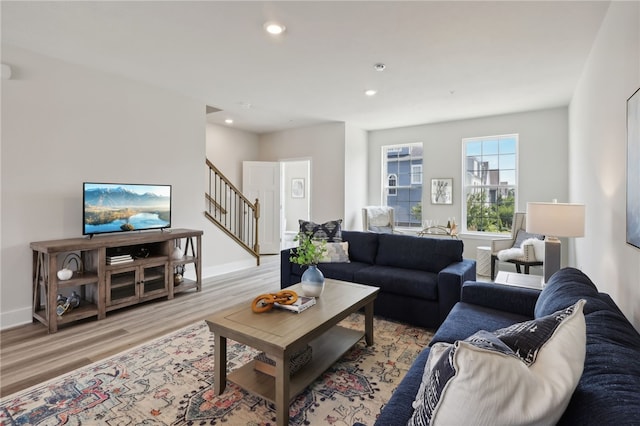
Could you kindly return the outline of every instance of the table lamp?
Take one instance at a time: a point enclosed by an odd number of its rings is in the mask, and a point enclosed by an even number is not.
[[[527,206],[526,231],[532,233],[540,234],[545,236],[545,255],[543,267],[543,284],[546,283],[553,274],[561,268],[561,243],[558,237],[580,237],[584,236],[585,219],[585,204],[556,203],[558,202],[528,202]]]

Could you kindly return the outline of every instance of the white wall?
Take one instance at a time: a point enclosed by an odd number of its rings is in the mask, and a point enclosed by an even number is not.
[[[518,211],[526,211],[526,202],[531,201],[550,201],[555,198],[562,202],[568,200],[568,140],[567,107],[552,109],[505,115],[383,130],[369,132],[369,204],[376,205],[381,202],[381,146],[386,145],[422,142],[424,150],[423,167],[423,218],[438,219],[443,225],[449,217],[455,217],[458,222],[462,219],[462,138],[519,133],[519,176]],[[434,205],[430,203],[430,182],[432,178],[454,178],[453,205]],[[487,243],[486,239],[466,235],[461,237],[465,243],[464,257],[476,258],[476,247]],[[563,256],[565,264],[568,256]]]
[[[362,231],[362,207],[368,205],[367,200],[368,170],[368,135],[366,131],[347,125],[346,130],[345,153],[344,163],[345,175],[344,188],[345,186],[345,216],[343,225],[346,230]]]
[[[82,181],[165,183],[173,185],[173,226],[203,229],[205,221],[202,214],[205,143],[205,104],[155,87],[54,60],[22,50],[2,45],[2,62],[11,65],[13,72],[12,80],[2,80],[2,168],[1,173],[2,221],[0,301],[0,319],[2,328],[31,321],[31,294],[32,254],[28,243],[33,241],[82,236]]]
[[[309,160],[301,161],[288,161],[284,162],[284,173],[282,177],[284,181],[284,192],[283,197],[285,226],[283,231],[297,233],[299,229],[299,220],[309,220],[309,199],[312,195],[308,189],[310,171]],[[304,189],[304,197],[300,198],[294,198],[291,191],[292,183],[292,179],[304,179],[305,188]]]
[[[345,123],[331,123],[288,130],[261,135],[259,147],[261,161],[276,161],[307,158],[311,158],[311,220],[317,223],[343,218],[345,210],[344,202],[345,194],[344,188],[345,176],[344,166],[345,140]]]
[[[590,277],[601,291],[609,293],[636,328],[640,331],[640,250],[626,244],[625,226],[626,220],[626,101],[640,86],[640,2],[612,2],[602,25],[574,94],[570,107],[570,193],[572,202],[584,202],[586,206],[586,237],[574,241],[576,265]]]

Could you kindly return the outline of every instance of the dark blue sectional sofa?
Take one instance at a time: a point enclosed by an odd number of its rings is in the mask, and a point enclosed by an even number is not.
[[[327,278],[347,281],[379,287],[380,291],[375,302],[374,314],[428,328],[438,328],[451,309],[460,299],[460,291],[463,283],[476,277],[476,260],[462,259],[463,245],[462,241],[451,239],[427,238],[406,235],[373,233],[352,231],[342,231],[342,241],[348,242],[349,263],[321,263],[317,266]],[[289,261],[290,249],[281,251],[281,287],[285,288],[299,282],[304,271],[300,266]]]
[[[542,291],[500,285],[484,282],[468,282],[463,285],[460,303],[456,304],[436,333],[430,345],[440,342],[453,342],[464,339],[480,330],[493,331],[517,323],[548,315],[572,305],[582,298],[586,300],[584,311],[586,326],[586,354],[584,370],[567,408],[559,421],[558,425],[640,425],[640,336],[608,295],[600,292],[587,276],[577,269],[567,268],[555,273]],[[375,424],[382,426],[406,425],[413,412],[412,404],[419,389],[430,348],[426,348],[418,357],[383,409]]]

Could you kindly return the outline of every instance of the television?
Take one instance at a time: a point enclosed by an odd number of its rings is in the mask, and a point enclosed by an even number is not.
[[[171,185],[105,183],[83,182],[83,235],[93,236],[97,234],[171,228]]]

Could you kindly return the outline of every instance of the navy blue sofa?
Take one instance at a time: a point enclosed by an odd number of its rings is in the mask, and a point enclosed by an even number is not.
[[[427,328],[438,328],[451,309],[460,299],[460,293],[463,282],[476,278],[476,260],[462,259],[463,245],[462,241],[451,239],[427,238],[407,235],[385,234],[351,231],[342,231],[342,241],[348,242],[349,263],[320,263],[318,267],[326,278],[335,279],[380,287],[373,311],[377,315],[413,324]],[[304,271],[299,265],[290,263],[290,249],[281,251],[281,288],[285,288],[299,282]]]
[[[430,346],[437,342],[453,342],[464,339],[480,330],[492,331],[520,322],[547,315],[572,305],[581,298],[587,300],[584,310],[587,336],[585,365],[582,376],[559,425],[640,425],[640,336],[607,294],[599,293],[596,287],[584,273],[574,268],[565,268],[553,275],[543,291],[512,287],[483,282],[468,282],[463,285],[461,299],[454,307],[435,335]],[[382,426],[406,425],[413,412],[412,404],[420,385],[430,348],[426,348],[418,357],[383,409],[375,424]]]

